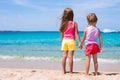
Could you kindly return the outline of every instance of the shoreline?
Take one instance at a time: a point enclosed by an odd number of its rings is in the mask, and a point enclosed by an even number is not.
[[[61,61],[46,60],[32,60],[18,59],[0,59],[0,68],[21,68],[36,69],[42,69],[57,70],[61,70]],[[112,72],[120,72],[120,64],[119,66],[120,62],[116,62],[112,63],[108,62],[98,62],[99,66],[98,71],[103,71],[107,72],[105,71]],[[85,71],[85,61],[74,61],[73,70],[76,71]],[[90,66],[90,71],[94,71],[94,66],[92,60]],[[69,65],[67,61],[66,64],[66,69],[69,70]]]

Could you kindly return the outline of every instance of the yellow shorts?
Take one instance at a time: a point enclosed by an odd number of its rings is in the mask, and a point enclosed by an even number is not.
[[[76,50],[76,41],[72,39],[63,39],[62,44],[62,46],[61,50]]]

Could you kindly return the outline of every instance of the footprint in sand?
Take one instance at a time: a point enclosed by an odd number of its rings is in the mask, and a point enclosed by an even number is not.
[[[17,74],[11,73],[5,76],[8,78],[12,78],[17,76]]]

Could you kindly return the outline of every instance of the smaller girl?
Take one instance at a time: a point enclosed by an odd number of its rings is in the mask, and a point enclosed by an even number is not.
[[[73,73],[73,59],[74,51],[76,50],[76,46],[75,37],[78,39],[79,45],[80,43],[80,39],[78,31],[78,27],[77,23],[73,21],[74,16],[73,11],[71,8],[65,8],[63,14],[61,21],[60,30],[62,43],[62,47],[61,50],[63,51],[62,56],[62,73],[65,74],[66,72],[66,59],[68,58],[69,61],[70,73]]]
[[[95,74],[96,76],[98,72],[98,68],[97,53],[100,52],[102,49],[102,37],[100,33],[100,31],[96,26],[97,20],[98,20],[96,15],[94,14],[96,13],[91,13],[87,15],[87,21],[89,26],[84,30],[84,34],[81,42],[80,47],[82,50],[82,45],[84,42],[85,40],[86,49],[85,47],[86,61],[86,74],[87,76],[89,72],[90,62],[91,56],[92,54],[94,65]],[[99,38],[100,42],[99,40],[100,43],[99,47],[97,43],[97,38]]]

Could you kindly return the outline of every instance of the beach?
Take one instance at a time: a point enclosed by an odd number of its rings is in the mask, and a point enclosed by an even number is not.
[[[119,80],[120,78],[120,68],[119,70],[120,65],[119,65],[120,63],[99,63],[99,75],[95,76],[94,76],[93,72],[94,72],[92,61],[91,64],[89,76],[86,76],[85,73],[85,63],[84,61],[80,61],[74,62],[74,70],[73,74],[70,74],[69,72],[68,62],[67,65],[67,70],[68,72],[66,74],[62,74],[61,71],[61,62],[59,61],[55,61],[39,60],[33,60],[17,59],[0,59],[0,80]]]
[[[119,23],[120,15],[120,0],[103,0],[99,1],[95,0],[53,0],[14,0],[0,0],[0,80],[120,80],[120,21]],[[100,48],[100,52],[95,55],[90,55],[91,59],[89,73],[87,76],[85,73],[86,61],[89,57],[86,56],[87,52],[87,47],[89,43],[93,43],[97,44]],[[69,63],[67,58],[66,63],[65,68],[66,66],[66,72],[64,75],[62,72],[62,64],[64,68],[64,59],[66,59],[66,54],[68,59],[73,59],[74,64],[73,65],[73,71],[72,75],[69,71],[69,66],[72,61]],[[94,68],[93,57],[95,63],[98,62],[98,75],[95,75]],[[95,46],[90,46],[88,50],[92,50],[90,53],[94,54],[97,51]],[[65,43],[63,47],[63,42],[62,38],[66,38],[65,42],[69,41],[70,38],[70,45]],[[72,49],[72,53],[68,54]],[[73,49],[72,48],[76,46],[76,49]],[[63,53],[63,50],[68,53]],[[92,13],[93,15],[88,16]],[[61,63],[61,58],[63,63]],[[66,49],[61,48],[65,47]],[[79,39],[80,36],[80,41]],[[84,40],[85,37],[85,42]],[[97,68],[97,63],[96,66]]]

